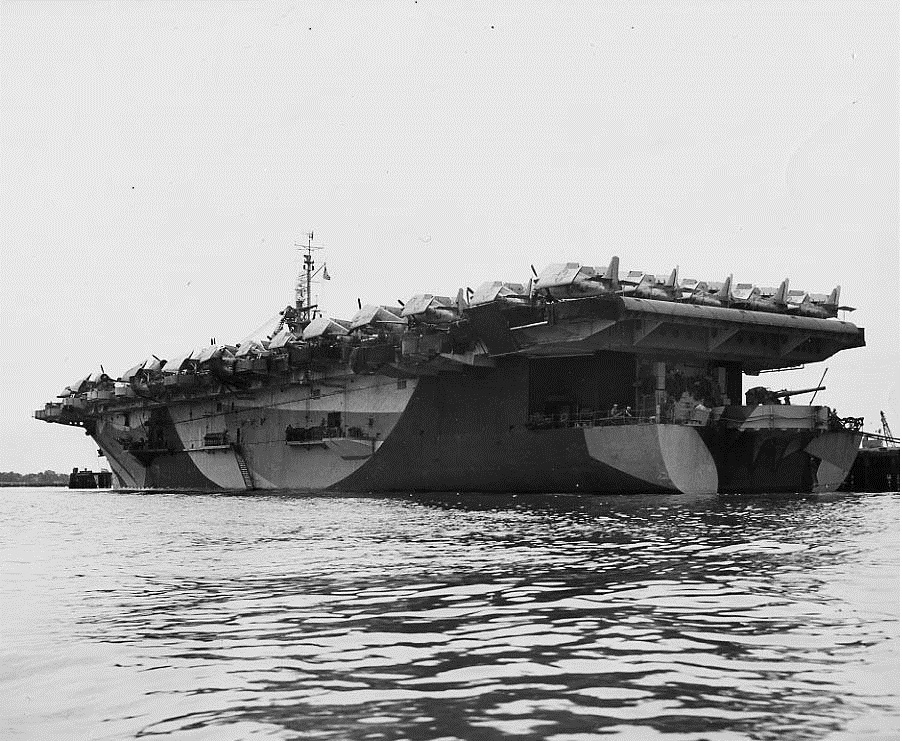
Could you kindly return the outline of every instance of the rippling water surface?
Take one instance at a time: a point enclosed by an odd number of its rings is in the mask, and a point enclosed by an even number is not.
[[[196,739],[553,739],[898,739],[899,496],[895,494],[820,498],[479,496],[239,496],[0,489],[0,738],[67,739],[173,738]]]

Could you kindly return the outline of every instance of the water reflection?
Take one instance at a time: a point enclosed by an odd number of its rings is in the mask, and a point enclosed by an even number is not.
[[[122,737],[393,739],[487,739],[505,736],[563,741],[597,738],[738,739],[819,738],[851,728],[893,735],[896,702],[898,499],[892,495],[822,500],[814,498],[417,496],[377,497],[208,497],[96,495],[74,502],[75,519],[56,521],[68,564],[55,587],[76,618],[56,638],[65,650],[89,644],[104,680],[83,683],[85,728],[98,737],[111,731]],[[91,521],[94,507],[117,512],[122,519]],[[64,579],[74,569],[85,573],[82,580]]]

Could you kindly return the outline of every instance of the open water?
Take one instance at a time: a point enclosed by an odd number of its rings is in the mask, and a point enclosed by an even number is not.
[[[816,497],[322,496],[238,496],[0,488],[0,739],[426,739],[676,740],[899,738],[899,496],[895,494]]]

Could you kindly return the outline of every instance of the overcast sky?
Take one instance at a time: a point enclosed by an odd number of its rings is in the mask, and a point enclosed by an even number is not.
[[[819,400],[877,427],[882,408],[899,434],[899,27],[897,3],[860,0],[443,3],[424,0],[393,2],[22,2],[0,4],[0,140],[2,147],[0,314],[0,471],[99,467],[95,446],[78,430],[34,421],[30,415],[69,383],[100,366],[115,376],[152,353],[163,357],[209,342],[239,340],[292,300],[297,242],[312,228],[330,266],[320,303],[338,318],[353,315],[357,301],[390,303],[422,291],[445,294],[492,279],[526,281],[530,266],[572,260],[601,265],[618,253],[622,268],[665,273],[678,264],[681,276],[774,285],[787,276],[792,287],[825,293],[840,282],[843,302],[859,308],[847,318],[865,328],[868,346],[790,374],[761,376],[772,387],[815,385],[825,366],[830,368]]]

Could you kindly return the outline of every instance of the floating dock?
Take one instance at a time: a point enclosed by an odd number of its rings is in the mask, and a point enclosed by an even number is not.
[[[841,488],[842,491],[857,492],[876,492],[899,491],[900,485],[900,447],[887,447],[885,448],[863,448],[859,453],[846,480]]]
[[[112,473],[109,471],[104,471],[94,472],[87,469],[81,470],[74,468],[69,478],[68,488],[73,489],[103,489],[112,487]]]

